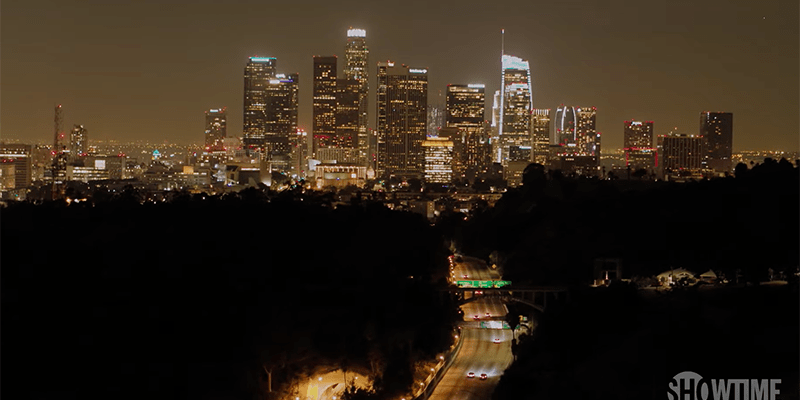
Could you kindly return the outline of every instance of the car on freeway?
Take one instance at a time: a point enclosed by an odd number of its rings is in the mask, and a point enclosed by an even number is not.
[[[479,315],[474,315],[473,319],[476,320],[480,320],[480,319]]]
[[[491,317],[491,315],[488,311],[485,315],[487,317]]]
[[[477,295],[482,295],[483,293],[483,291],[475,291],[474,294]]]
[[[464,279],[468,279],[468,275],[464,274],[463,277]]]
[[[488,376],[487,375],[486,373],[482,373],[480,376],[481,381],[482,380],[486,380]]]
[[[469,372],[467,376],[469,378],[474,378],[475,374],[474,372]]]
[[[494,341],[494,343],[499,343],[502,341],[498,338],[496,338],[492,341]]]

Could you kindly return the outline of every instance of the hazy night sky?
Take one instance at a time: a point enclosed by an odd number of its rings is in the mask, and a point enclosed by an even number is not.
[[[370,57],[370,126],[374,128],[376,62],[386,60],[429,69],[429,103],[433,103],[449,83],[485,83],[488,102],[500,83],[500,28],[506,28],[505,52],[531,61],[535,108],[555,108],[560,104],[597,107],[597,129],[603,133],[603,148],[621,148],[624,119],[653,120],[656,135],[676,128],[683,133],[698,133],[701,110],[734,112],[734,149],[798,149],[799,90],[800,84],[798,1],[709,0],[645,1],[448,1],[358,2],[352,1],[94,1],[2,1],[1,15],[2,86],[0,135],[28,142],[52,140],[53,104],[63,104],[65,130],[77,123],[86,125],[91,139],[185,143],[202,143],[205,109],[228,106],[228,136],[240,136],[242,125],[243,69],[249,56],[275,56],[280,73],[300,72],[300,126],[311,131],[312,55],[338,55],[341,74],[347,27],[366,28]]]

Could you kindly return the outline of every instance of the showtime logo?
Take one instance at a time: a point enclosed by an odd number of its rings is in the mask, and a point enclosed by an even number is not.
[[[781,383],[781,379],[705,379],[695,372],[686,371],[675,375],[668,385],[668,398],[672,400],[776,400],[781,391],[776,387]]]

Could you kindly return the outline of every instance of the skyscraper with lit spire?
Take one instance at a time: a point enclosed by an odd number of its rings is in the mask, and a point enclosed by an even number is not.
[[[529,62],[518,57],[502,54],[502,60],[501,89],[498,128],[499,150],[500,162],[505,167],[512,161],[531,161],[532,138],[531,127],[531,113],[533,109],[532,96],[532,89]]]
[[[359,82],[358,107],[357,141],[358,155],[359,159],[364,162],[371,158],[371,152],[369,148],[368,123],[368,95],[369,91],[368,82],[368,56],[369,52],[366,42],[366,31],[363,29],[355,29],[351,27],[347,32],[347,40],[345,50],[345,62],[344,73],[345,79],[352,79]]]

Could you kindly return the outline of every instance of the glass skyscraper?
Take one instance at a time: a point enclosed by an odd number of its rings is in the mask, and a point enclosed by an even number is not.
[[[506,167],[510,161],[520,161],[531,160],[531,113],[533,109],[532,96],[532,89],[529,62],[517,57],[508,55],[502,55],[502,81],[501,86],[499,127],[498,136],[500,143],[500,156],[502,165]]]
[[[706,161],[707,167],[715,172],[720,174],[732,171],[733,118],[732,113],[726,112],[706,112],[701,112],[700,125],[700,135],[706,138],[707,146],[707,152]]]
[[[378,63],[377,117],[378,151],[376,174],[380,177],[421,177],[424,166],[424,160],[421,143],[426,139],[427,117],[427,68],[410,68],[404,65],[398,67],[391,61]]]
[[[368,116],[368,95],[369,91],[368,80],[368,56],[369,52],[366,42],[366,31],[363,29],[356,29],[350,28],[347,32],[347,40],[345,50],[345,58],[346,64],[344,70],[344,77],[348,80],[354,80],[359,83],[358,88],[357,133],[356,145],[358,150],[358,157],[360,162],[367,162],[371,157],[369,134],[367,126],[369,121]]]
[[[298,74],[276,74],[276,59],[272,57],[250,57],[244,76],[244,96],[243,143],[251,156],[258,152],[268,161],[273,161],[274,168],[286,170],[290,169],[292,142],[296,136],[298,111],[299,79]]]
[[[224,146],[223,141],[227,136],[226,127],[227,111],[225,107],[217,109],[210,109],[205,112],[205,148],[207,152],[224,151]]]
[[[457,133],[453,139],[455,155],[454,164],[454,172],[457,178],[463,178],[468,171],[471,177],[480,171],[486,166],[488,153],[488,139],[485,134],[484,124],[485,108],[485,84],[475,84],[461,85],[451,84],[447,87],[445,128],[458,129]]]

